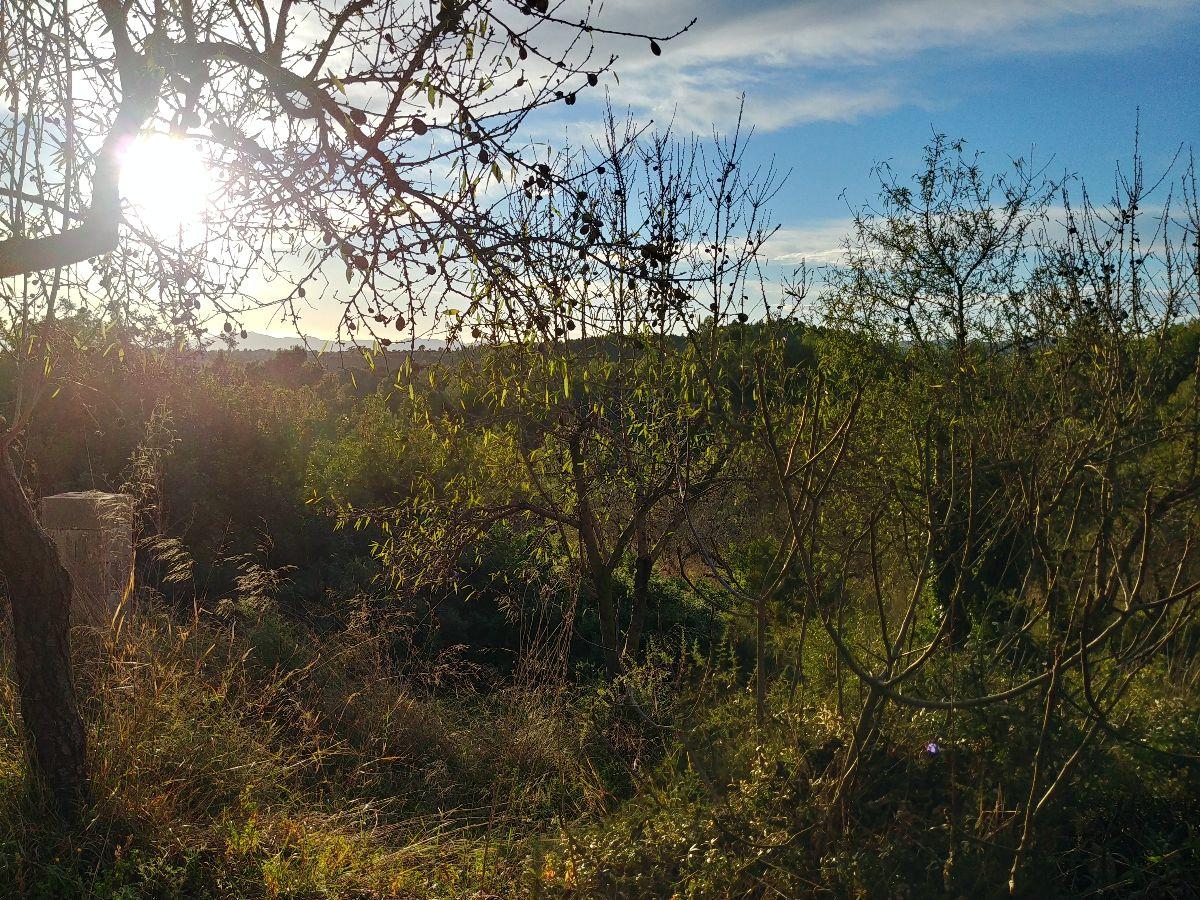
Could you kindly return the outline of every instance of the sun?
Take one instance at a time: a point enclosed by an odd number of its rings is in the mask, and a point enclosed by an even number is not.
[[[139,136],[129,143],[122,152],[120,183],[122,196],[129,205],[131,214],[157,236],[167,237],[191,230],[200,225],[211,202],[213,183],[212,174],[194,142],[186,138],[157,134]]]

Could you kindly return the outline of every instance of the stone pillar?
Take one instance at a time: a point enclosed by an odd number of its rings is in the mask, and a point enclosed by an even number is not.
[[[71,623],[109,629],[124,612],[132,582],[134,553],[133,530],[133,499],[129,495],[85,491],[64,493],[45,497],[40,502],[40,522],[57,546],[60,560],[70,576],[73,586]]]

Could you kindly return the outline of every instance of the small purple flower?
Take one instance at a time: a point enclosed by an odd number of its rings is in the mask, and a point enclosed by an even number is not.
[[[941,750],[940,745],[936,742],[929,742],[925,747],[926,752],[932,756],[937,755]]]

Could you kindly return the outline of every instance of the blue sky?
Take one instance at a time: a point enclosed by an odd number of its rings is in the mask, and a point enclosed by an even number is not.
[[[1003,169],[1010,158],[1031,155],[1055,177],[1068,173],[1084,178],[1098,201],[1109,197],[1116,163],[1129,161],[1139,112],[1147,174],[1158,173],[1181,147],[1200,146],[1200,0],[665,0],[604,0],[597,20],[616,29],[666,34],[698,17],[697,25],[653,57],[645,40],[618,40],[617,78],[606,74],[600,90],[583,92],[575,106],[557,105],[528,123],[527,137],[555,146],[588,140],[600,127],[604,94],[642,121],[673,121],[677,131],[707,133],[732,127],[744,94],[747,123],[756,129],[749,155],[791,173],[773,208],[781,230],[768,248],[774,260],[786,266],[807,258],[818,263],[834,256],[850,226],[850,209],[875,197],[874,164],[887,160],[904,176],[918,170],[923,147],[936,129],[985,153],[985,165]],[[330,334],[336,327],[338,304],[323,304],[303,317],[309,334]],[[562,0],[559,15],[574,22],[590,0]],[[287,326],[250,316],[251,327],[275,332]]]
[[[1165,165],[1180,146],[1200,144],[1200,0],[740,0],[659,0],[608,0],[603,17],[612,23],[665,31],[698,15],[693,31],[666,46],[662,57],[653,58],[639,42],[625,45],[617,68],[621,84],[609,83],[612,100],[642,118],[670,119],[683,131],[729,127],[744,92],[749,123],[756,127],[751,153],[792,173],[774,208],[784,230],[776,247],[793,252],[818,252],[835,246],[849,216],[847,204],[858,205],[873,195],[872,165],[890,159],[900,173],[916,172],[922,147],[935,130],[966,140],[997,168],[1016,155],[1051,161],[1051,173],[1083,176],[1096,194],[1107,197],[1116,163],[1130,157],[1138,111],[1148,172]],[[597,103],[580,103],[548,130],[581,134],[598,115]]]

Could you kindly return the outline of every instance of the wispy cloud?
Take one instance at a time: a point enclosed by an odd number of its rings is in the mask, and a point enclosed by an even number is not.
[[[711,124],[726,127],[737,111],[740,94],[747,94],[751,120],[761,130],[773,130],[815,120],[850,121],[908,104],[930,105],[938,99],[925,96],[915,79],[906,76],[904,63],[926,53],[953,52],[956,60],[1017,54],[1125,50],[1145,45],[1198,9],[1194,0],[743,0],[735,3],[718,0],[608,0],[604,17],[611,22],[636,22],[641,29],[666,33],[697,15],[699,22],[690,32],[666,46],[663,57],[652,57],[641,43],[627,43],[620,66],[620,101],[658,118],[674,115],[680,125],[705,131]]]
[[[915,92],[907,91],[888,75],[851,82],[819,77],[797,71],[767,69],[751,73],[735,66],[717,65],[701,69],[687,68],[674,71],[668,79],[634,77],[625,79],[615,96],[632,109],[661,121],[669,120],[684,131],[706,132],[714,126],[725,130],[737,117],[745,97],[745,120],[760,131],[772,131],[817,121],[854,122],[867,115],[886,111],[906,102],[923,105],[925,100]]]
[[[771,263],[783,265],[797,265],[803,262],[815,265],[834,264],[841,258],[845,239],[853,227],[853,220],[848,216],[843,218],[820,220],[798,227],[780,228],[764,248],[764,254]]]

